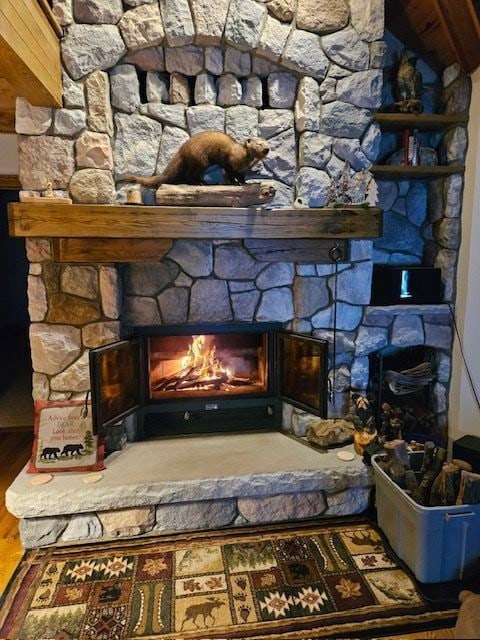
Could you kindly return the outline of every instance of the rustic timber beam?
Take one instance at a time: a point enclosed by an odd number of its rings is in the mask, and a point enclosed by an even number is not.
[[[349,244],[347,240],[341,239],[311,239],[245,239],[244,244],[251,254],[260,262],[279,262],[288,261],[313,263],[328,262],[332,262],[332,251],[336,251],[334,255],[339,257],[341,261],[348,260],[348,254]]]
[[[61,70],[59,38],[41,6],[34,0],[0,0],[0,73],[14,89],[16,95],[26,98],[32,105],[60,107],[62,103]]]
[[[15,91],[9,82],[4,78],[0,77],[0,133],[15,133],[15,112],[16,98]]]
[[[9,234],[14,237],[73,238],[153,238],[176,239],[187,238],[240,239],[335,238],[366,238],[379,237],[382,232],[382,210],[377,208],[300,208],[280,209],[189,207],[169,207],[133,205],[107,205],[36,203],[21,202],[9,204]]]
[[[153,262],[157,262],[165,256],[173,245],[173,241],[169,239],[147,238],[126,239],[84,238],[53,238],[52,242],[53,256],[55,262],[64,263],[103,263],[107,262],[120,263]]]
[[[19,180],[18,175],[9,175],[3,174],[5,175],[0,175],[0,190],[21,190],[21,184]]]
[[[0,175],[0,189],[4,190],[19,191],[22,187],[18,178],[18,176],[10,176],[6,174],[4,175]]]

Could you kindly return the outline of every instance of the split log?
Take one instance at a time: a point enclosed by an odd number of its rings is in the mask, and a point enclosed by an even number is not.
[[[156,192],[156,205],[185,206],[245,207],[268,203],[273,199],[276,190],[273,183],[267,181],[237,185],[175,185],[165,184],[160,186]]]
[[[410,468],[409,460],[409,456],[407,448],[407,443],[403,440],[397,439],[385,443],[384,447],[387,453],[387,462],[391,461],[399,463],[402,467],[406,468]]]
[[[421,505],[427,506],[429,503],[431,489],[434,481],[440,472],[446,459],[447,453],[446,449],[442,448],[438,448],[436,451],[430,466],[426,471],[419,485],[418,491],[414,497]]]
[[[461,470],[472,472],[473,468],[471,464],[469,462],[459,459],[453,459],[452,458],[451,463],[455,465]]]
[[[406,483],[405,478],[406,472],[404,466],[397,461],[393,461],[390,465],[389,470],[389,474],[392,480],[402,489],[406,488]]]
[[[407,491],[409,491],[412,496],[416,495],[418,488],[418,482],[414,471],[410,469],[405,471],[405,487]]]
[[[427,471],[431,466],[435,455],[435,444],[431,441],[426,441],[424,447],[424,454],[420,471],[420,476],[422,479]]]
[[[460,486],[456,503],[457,505],[466,504],[476,504],[480,503],[480,474],[478,474],[462,470],[461,473]]]
[[[445,463],[440,473],[435,479],[432,485],[429,501],[429,506],[455,505],[459,488],[460,480],[460,470],[455,464],[449,463]]]

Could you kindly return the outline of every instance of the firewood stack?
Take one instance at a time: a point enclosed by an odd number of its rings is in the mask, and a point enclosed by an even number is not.
[[[442,506],[480,503],[480,474],[473,473],[471,465],[466,461],[454,459],[447,463],[447,450],[437,446],[431,441],[426,442],[423,449],[423,457],[420,470],[416,471],[411,468],[409,454],[411,447],[403,440],[399,439],[384,443],[385,457],[377,462],[381,469],[400,487],[410,494],[413,499],[422,506]]]

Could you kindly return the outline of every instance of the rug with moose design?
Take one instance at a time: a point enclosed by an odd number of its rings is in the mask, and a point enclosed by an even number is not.
[[[341,524],[332,523],[229,530],[154,538],[29,551],[24,557],[4,596],[0,612],[0,637],[19,640],[88,640],[220,638],[275,638],[370,637],[391,631],[421,629],[423,625],[446,626],[455,619],[457,610],[431,611],[417,590],[414,580],[399,564],[374,525],[364,522]]]

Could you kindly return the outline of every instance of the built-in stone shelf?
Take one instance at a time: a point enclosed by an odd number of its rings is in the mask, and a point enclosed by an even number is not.
[[[398,305],[370,306],[366,307],[365,312],[366,317],[381,316],[390,315],[388,316],[409,315],[450,315],[450,308],[448,304],[432,304],[414,305]]]
[[[359,455],[349,462],[340,461],[335,450],[324,451],[315,449],[300,439],[278,432],[249,433],[168,438],[131,443],[108,457],[102,479],[96,484],[85,484],[81,473],[57,474],[49,484],[32,487],[30,474],[23,470],[6,492],[6,504],[9,511],[21,519],[20,530],[24,548],[123,536],[127,537],[192,529],[203,529],[332,515],[350,515],[364,511],[368,505],[372,476]],[[353,452],[353,445],[346,445],[345,449]]]

